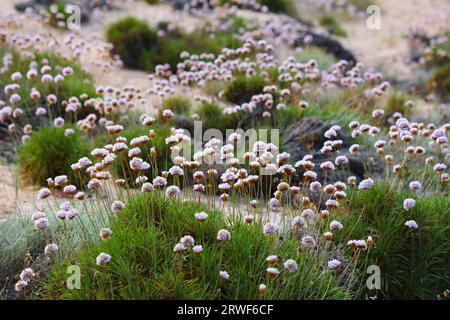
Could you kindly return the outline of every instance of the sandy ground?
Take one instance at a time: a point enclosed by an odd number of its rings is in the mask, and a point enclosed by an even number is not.
[[[36,198],[38,189],[29,187],[24,187],[16,188],[16,180],[13,173],[13,166],[9,165],[0,165],[0,217],[10,214],[15,214],[19,212],[30,211],[41,203]]]
[[[409,49],[407,37],[411,29],[419,28],[425,30],[430,35],[443,30],[450,25],[450,1],[446,0],[407,0],[403,1],[385,0],[376,0],[375,3],[377,3],[381,9],[381,30],[371,30],[367,28],[365,19],[354,19],[343,24],[344,29],[348,32],[348,37],[342,42],[355,53],[359,61],[364,62],[367,67],[374,67],[379,68],[385,72],[388,76],[394,76],[400,80],[406,80],[411,77],[415,67],[408,63],[409,57]]]

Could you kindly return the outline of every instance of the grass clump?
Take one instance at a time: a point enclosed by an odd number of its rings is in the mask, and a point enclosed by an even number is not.
[[[280,13],[291,13],[295,12],[295,7],[294,3],[290,0],[256,0],[256,2],[267,7],[271,12]],[[219,3],[220,5],[229,4],[238,5],[240,4],[233,0],[220,0]]]
[[[208,218],[203,224],[195,219],[194,213],[207,210],[201,203],[185,202],[181,206],[179,201],[167,198],[156,192],[148,194],[141,194],[129,199],[125,209],[113,221],[111,227],[113,234],[109,240],[95,242],[81,251],[75,259],[83,274],[80,290],[68,290],[64,284],[66,276],[65,271],[71,261],[65,261],[55,266],[44,285],[44,294],[45,298],[70,299],[267,299],[344,299],[350,297],[339,285],[332,272],[323,270],[318,266],[321,256],[298,250],[298,241],[289,239],[279,241],[263,234],[261,224],[246,225],[241,221],[232,219],[228,221],[220,211],[208,210]],[[298,271],[290,273],[284,269],[275,280],[266,275],[267,264],[265,258],[275,252],[285,259],[295,259],[298,263]],[[203,246],[203,252],[195,255],[191,249],[176,253],[172,249],[183,235],[191,235],[197,243]],[[95,261],[100,252],[106,252],[112,257],[110,263],[103,267],[97,266]],[[228,229],[232,235],[231,240],[223,242],[216,240],[217,231],[224,228]],[[258,291],[259,283],[266,283],[268,288],[262,296]],[[221,280],[218,272],[226,270],[231,277],[227,280]]]
[[[336,62],[336,60],[333,55],[320,48],[312,46],[308,46],[303,49],[299,54],[297,54],[298,61],[304,62],[308,62],[312,59],[316,60],[319,67],[323,70],[325,70],[329,68],[332,64]]]
[[[161,116],[163,110],[168,109],[172,111],[175,115],[176,116],[189,116],[191,113],[192,107],[192,103],[190,99],[184,96],[176,95],[177,96],[172,96],[164,99],[162,105],[162,109],[160,110],[160,114]]]
[[[79,130],[72,126],[67,125],[61,128],[51,127],[44,127],[32,134],[30,139],[27,143],[20,145],[17,155],[17,163],[20,176],[23,182],[35,185],[46,185],[47,178],[59,175],[67,175],[70,181],[79,184],[80,180],[79,175],[71,170],[71,164],[75,163],[81,158],[89,155],[90,149],[90,144],[86,138]],[[76,132],[70,136],[65,136],[65,129],[71,128]]]
[[[413,100],[411,96],[404,92],[399,90],[393,90],[390,94],[383,108],[385,111],[387,115],[392,115],[397,112],[399,112],[404,115],[408,114],[410,110],[409,109],[411,108],[406,105],[407,100],[408,101]]]
[[[226,82],[222,80],[214,80],[206,82],[204,89],[205,93],[211,96],[219,96],[219,94],[225,90],[226,86]]]
[[[357,112],[346,108],[337,102],[333,103],[324,103],[319,105],[313,104],[309,107],[305,109],[302,109],[295,105],[288,104],[284,110],[276,110],[274,116],[276,120],[276,124],[283,128],[285,128],[297,120],[309,116],[317,117],[324,121],[337,122],[341,124],[344,130],[348,130],[348,124],[355,119],[362,120],[366,118]]]
[[[446,101],[450,99],[450,63],[448,63],[444,65],[435,70],[429,82],[430,87],[433,87],[439,94]]]
[[[329,13],[325,13],[320,17],[319,22],[319,24],[326,29],[331,33],[341,37],[346,37],[347,35],[346,31],[341,27],[336,19],[333,14]]]
[[[404,210],[402,205],[405,198],[415,198],[411,192],[396,190],[386,183],[381,183],[363,192],[355,192],[352,198],[351,212],[342,223],[355,226],[352,232],[346,236],[350,239],[360,239],[370,234],[374,237],[374,245],[368,252],[369,265],[373,264],[379,266],[381,270],[381,289],[375,294],[379,297],[387,299],[434,299],[445,290],[450,287],[450,271],[448,267],[450,260],[450,200],[441,194],[421,199],[417,199],[416,206],[408,211]],[[409,229],[403,224],[408,220],[414,220],[419,224],[419,229]],[[375,292],[367,289],[363,293],[372,296]]]
[[[146,58],[148,58],[156,52],[157,42],[157,35],[155,31],[149,28],[146,21],[137,19],[133,17],[127,17],[109,26],[107,30],[107,38],[109,42],[113,44],[115,53],[119,55],[126,66],[130,68],[150,70],[154,66],[151,61],[147,61]]]
[[[53,259],[70,259],[89,241],[98,240],[98,233],[101,228],[109,226],[109,214],[103,209],[97,210],[86,210],[90,205],[77,208],[84,213],[78,217],[79,221],[63,221],[54,214],[46,210],[40,209],[46,213],[49,221],[49,228],[43,232],[35,229],[31,213],[22,211],[8,216],[0,221],[0,244],[1,248],[0,263],[0,299],[25,299],[39,296],[40,287],[31,283],[32,289],[24,294],[16,291],[14,285],[22,270],[29,267],[33,269],[40,277],[45,278],[45,274],[49,271],[51,266],[49,257],[44,255],[44,249],[50,239],[59,246],[59,252]],[[62,228],[66,231],[61,232]]]
[[[36,52],[30,57],[23,57],[16,51],[0,45],[0,58],[3,59],[6,55],[10,55],[12,64],[5,73],[0,73],[0,86],[3,87],[11,83],[11,75],[15,72],[20,72],[23,76],[21,80],[16,82],[21,86],[17,92],[21,97],[21,101],[14,106],[21,107],[25,112],[30,111],[30,118],[34,113],[34,109],[39,106],[46,107],[47,103],[46,96],[51,93],[57,95],[58,99],[58,103],[52,107],[52,112],[54,117],[63,115],[64,109],[61,105],[62,101],[71,97],[79,97],[83,94],[87,94],[91,98],[97,96],[92,77],[89,73],[85,72],[78,63],[67,60],[57,55],[49,53],[40,53]],[[38,70],[45,64],[51,65],[52,69],[51,75],[61,74],[63,67],[71,67],[73,70],[73,74],[64,78],[63,82],[57,83],[53,82],[42,82],[38,78],[31,81],[25,77],[32,63],[37,63]],[[31,99],[29,92],[29,86],[36,88],[41,94],[41,99],[36,101]],[[3,90],[0,93],[0,99],[7,101],[8,97]],[[81,113],[89,113],[93,111],[83,107]],[[32,113],[29,109],[33,109]]]
[[[295,10],[295,6],[293,2],[289,0],[258,0],[259,3],[268,7],[270,11],[274,12],[293,13]]]
[[[133,17],[128,17],[114,23],[107,28],[107,40],[114,45],[114,52],[120,56],[126,67],[151,71],[159,64],[169,64],[173,70],[176,70],[176,65],[181,61],[180,54],[184,51],[194,54],[200,54],[206,52],[215,54],[219,54],[224,47],[235,48],[241,45],[241,41],[235,39],[232,32],[215,32],[212,37],[206,27],[197,29],[190,33],[186,33],[180,30],[168,30],[168,23],[161,23],[154,29],[150,28],[147,22]],[[163,36],[158,37],[158,31],[163,33]]]
[[[370,5],[376,5],[377,3],[376,1],[372,0],[350,0],[347,2],[355,6],[358,10],[363,11],[365,12]]]
[[[262,76],[258,75],[247,77],[241,75],[229,83],[226,88],[224,94],[224,98],[228,101],[235,104],[240,104],[250,102],[252,96],[263,93],[264,87],[269,84]]]
[[[4,297],[8,297],[12,294],[15,294],[14,288],[14,277],[25,266],[25,256],[35,257],[41,253],[46,243],[44,235],[40,233],[36,233],[33,225],[30,221],[28,216],[24,215],[12,215],[5,219],[0,221],[0,245],[1,249],[0,262],[0,300]]]
[[[239,116],[236,114],[224,114],[223,109],[218,103],[214,102],[204,102],[196,108],[196,112],[202,122],[204,129],[208,129],[213,128],[219,129],[222,133],[226,133],[226,129],[234,129],[238,127],[239,120]]]

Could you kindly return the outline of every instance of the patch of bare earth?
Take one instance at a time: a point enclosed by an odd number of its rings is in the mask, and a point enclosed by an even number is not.
[[[17,182],[13,173],[13,167],[9,165],[0,165],[0,219],[9,214],[15,214],[21,212],[26,212],[30,211],[42,202],[37,200],[36,196],[37,194],[37,189],[30,187],[17,185]]]
[[[356,19],[343,23],[343,27],[348,32],[348,38],[341,40],[348,48],[354,52],[358,60],[364,62],[367,67],[372,67],[381,69],[387,75],[393,77],[401,81],[412,79],[415,68],[409,61],[410,55],[410,50],[408,42],[408,35],[411,29],[421,29],[425,31],[430,35],[441,32],[450,25],[450,2],[447,0],[412,0],[404,1],[378,0],[374,2],[381,8],[381,30],[370,30],[366,24],[366,19]]]

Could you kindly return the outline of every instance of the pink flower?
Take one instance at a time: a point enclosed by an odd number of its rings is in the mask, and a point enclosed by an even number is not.
[[[199,221],[201,222],[206,221],[207,217],[208,219],[208,214],[205,212],[198,212],[200,213],[195,213],[195,218]]]
[[[409,210],[415,206],[416,202],[415,200],[411,198],[408,198],[404,200],[403,204],[403,208],[408,211]]]
[[[336,259],[331,259],[333,260],[328,261],[328,267],[332,269],[334,269],[338,268],[341,264],[341,262],[340,261]]]
[[[373,184],[374,181],[370,178],[362,180],[359,184],[359,189],[365,190],[371,188]]]
[[[220,231],[219,229],[217,236],[217,240],[224,241],[231,240],[231,234],[228,230],[222,229]]]
[[[96,259],[96,264],[99,266],[103,266],[109,263],[111,259],[111,256],[108,254],[103,252],[99,254]]]
[[[410,220],[406,221],[404,225],[410,229],[417,229],[418,227],[418,225],[415,220]]]
[[[51,191],[47,188],[43,188],[39,190],[38,195],[38,199],[44,199],[48,197],[49,195],[50,197]]]
[[[224,280],[228,280],[229,278],[229,273],[226,271],[220,271],[219,274],[220,278]]]
[[[44,218],[40,218],[40,219],[35,220],[35,227],[38,229],[46,229],[48,227],[49,223],[48,219]]]

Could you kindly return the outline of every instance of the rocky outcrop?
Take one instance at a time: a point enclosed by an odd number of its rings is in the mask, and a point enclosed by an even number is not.
[[[324,142],[327,140],[324,136],[325,132],[338,123],[327,122],[315,117],[305,117],[295,122],[287,128],[283,141],[283,147],[291,156],[290,162],[294,163],[302,159],[305,155],[309,154],[313,155],[316,166],[314,170],[318,175],[318,180],[322,181],[326,175],[320,167],[321,163],[334,160],[335,154],[331,157],[320,152]],[[366,177],[377,177],[383,174],[383,164],[377,154],[367,151],[362,151],[357,155],[349,153],[348,149],[352,143],[345,134],[341,134],[339,137],[343,142],[339,155],[345,155],[349,160],[349,164],[345,170],[335,170],[327,173],[327,181],[333,182],[338,181],[346,181],[348,176],[355,176],[359,182]]]
[[[299,18],[294,14],[287,14],[283,15],[279,15],[285,20],[284,23],[293,23],[297,25],[298,32],[298,36],[293,46],[302,46],[307,42],[310,45],[318,47],[331,54],[338,60],[346,60],[355,65],[357,61],[355,56],[351,51],[347,49],[335,38],[330,35],[322,33],[313,26]],[[207,5],[209,9],[214,9],[208,1],[198,1],[196,2],[188,0],[168,0],[164,2],[171,3],[176,10],[182,10],[186,8],[186,5],[194,6],[194,8],[202,7],[204,10]]]
[[[299,37],[296,41],[296,45],[300,45],[305,42],[305,38],[310,36],[311,42],[308,44],[318,47],[331,54],[337,59],[341,60],[345,60],[355,65],[357,60],[354,54],[343,46],[339,41],[334,39],[329,36],[322,35],[317,33],[310,29],[299,35]]]
[[[0,158],[3,158],[7,163],[11,163],[15,161],[14,160],[16,152],[16,148],[15,144],[10,138],[4,137],[0,139]]]
[[[55,2],[52,0],[28,0],[30,1],[26,1],[18,3],[15,5],[15,9],[18,11],[22,12],[26,10],[28,8],[37,9],[46,6],[50,5]]]

